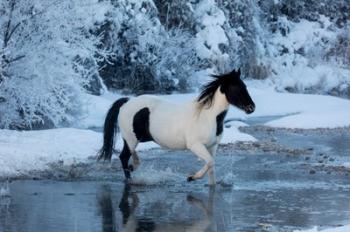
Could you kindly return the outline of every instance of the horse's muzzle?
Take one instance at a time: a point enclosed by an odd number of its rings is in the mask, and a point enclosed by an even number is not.
[[[255,110],[255,105],[249,105],[244,108],[246,113],[249,114],[253,113]]]

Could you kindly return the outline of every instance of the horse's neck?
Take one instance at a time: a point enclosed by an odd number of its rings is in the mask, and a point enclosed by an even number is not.
[[[217,115],[218,115],[229,108],[229,104],[225,96],[218,88],[215,93],[213,101],[211,107],[208,108],[204,107],[203,106],[202,113],[205,115],[209,117],[214,117],[215,119]]]

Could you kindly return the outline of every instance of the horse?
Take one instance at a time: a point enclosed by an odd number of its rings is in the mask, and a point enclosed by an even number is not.
[[[98,159],[111,160],[114,149],[115,137],[119,126],[120,133],[124,141],[124,146],[119,156],[125,176],[128,181],[131,177],[131,172],[137,169],[140,163],[136,150],[138,144],[144,142],[153,141],[162,147],[170,149],[188,149],[205,162],[204,166],[194,174],[187,177],[187,181],[193,181],[201,178],[208,172],[209,180],[208,178],[209,185],[215,185],[214,159],[216,154],[217,147],[221,140],[224,127],[224,120],[230,105],[234,106],[248,114],[254,113],[255,105],[249,94],[246,86],[241,78],[240,68],[238,71],[234,70],[228,73],[220,75],[212,75],[212,80],[202,87],[202,90],[196,99],[184,104],[176,104],[165,100],[160,97],[149,95],[141,95],[133,98],[123,97],[114,102],[107,114],[104,125],[103,141],[103,145],[99,153]],[[131,156],[134,163],[129,165],[129,160]]]

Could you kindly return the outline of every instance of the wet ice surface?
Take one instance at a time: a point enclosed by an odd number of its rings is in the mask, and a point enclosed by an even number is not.
[[[105,165],[92,160],[88,163],[65,166],[61,164],[53,164],[51,169],[44,172],[35,172],[10,184],[10,196],[0,197],[0,231],[165,231],[292,231],[296,229],[307,229],[316,226],[323,228],[335,227],[350,223],[350,168],[341,164],[350,161],[350,133],[348,129],[308,131],[274,130],[267,128],[255,126],[241,129],[259,138],[259,142],[220,146],[216,161],[217,179],[220,183],[215,190],[206,186],[207,179],[191,183],[186,183],[186,175],[198,170],[202,164],[190,152],[178,151],[154,150],[140,153],[142,163],[140,169],[133,173],[133,183],[129,185],[123,184],[123,177],[118,160]]]

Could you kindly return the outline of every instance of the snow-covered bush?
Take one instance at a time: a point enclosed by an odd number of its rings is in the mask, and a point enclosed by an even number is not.
[[[157,59],[153,68],[160,83],[161,88],[167,91],[176,90],[184,92],[189,90],[197,81],[192,79],[192,77],[196,70],[199,70],[203,63],[200,59],[198,59],[196,50],[194,46],[195,40],[190,33],[179,29],[172,29],[164,36],[160,42],[158,49],[157,55]]]
[[[96,77],[97,69],[97,58],[102,59],[106,56],[96,48],[100,40],[92,35],[89,31],[95,23],[102,22],[104,15],[104,11],[108,9],[107,4],[92,0],[80,2],[66,0],[58,1],[47,1],[35,0],[31,1],[21,0],[7,0],[0,3],[0,52],[1,56],[0,63],[1,70],[0,89],[0,128],[10,128],[51,127],[73,122],[81,112],[82,100],[81,95],[83,86],[88,84],[92,77]],[[99,4],[99,11],[95,12],[94,7]],[[99,56],[95,55],[99,51]]]
[[[103,41],[105,47],[111,48],[113,53],[113,59],[104,63],[99,73],[109,88],[120,89],[129,89],[135,92],[142,91],[156,91],[156,82],[155,77],[150,68],[153,64],[156,58],[154,54],[155,49],[158,44],[159,38],[162,32],[162,28],[159,21],[156,16],[156,8],[151,0],[144,0],[140,1],[136,0],[129,1],[123,0],[114,2],[114,13],[108,17],[109,29],[104,33],[108,33],[108,38],[116,38]]]
[[[284,91],[316,93],[329,94],[345,96],[349,89],[350,81],[349,76],[350,72],[345,68],[350,62],[346,61],[346,54],[340,52],[338,47],[345,51],[349,49],[349,43],[346,43],[344,39],[345,35],[343,29],[335,28],[329,18],[322,16],[316,21],[311,21],[304,19],[300,19],[299,22],[293,22],[282,16],[276,22],[277,31],[269,37],[267,49],[269,52],[269,60],[271,65],[272,73],[269,81],[272,81],[278,90]]]
[[[102,77],[109,88],[128,90],[136,93],[155,92],[167,92],[175,90],[180,90],[185,91],[189,86],[189,79],[199,64],[194,47],[194,40],[186,30],[176,28],[168,30],[160,22],[158,16],[156,7],[151,0],[135,0],[131,1],[119,1],[114,4],[115,10],[121,13],[112,15],[108,18],[109,22],[108,37],[116,40],[108,39],[104,41],[104,46],[112,48],[114,53],[113,59],[104,64],[100,72]]]

